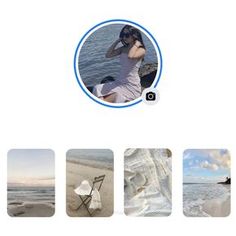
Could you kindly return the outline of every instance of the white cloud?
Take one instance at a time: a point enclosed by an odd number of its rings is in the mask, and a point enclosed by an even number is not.
[[[230,168],[230,156],[228,151],[216,150],[209,150],[209,156],[212,162],[216,164],[219,168],[223,168],[228,169]]]
[[[204,161],[200,163],[201,168],[205,168],[206,169],[215,171],[219,169],[218,165],[214,163],[209,163],[208,161]]]

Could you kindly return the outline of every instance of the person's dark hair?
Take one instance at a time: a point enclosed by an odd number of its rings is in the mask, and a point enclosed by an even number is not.
[[[141,34],[140,30],[130,25],[125,25],[122,29],[119,36],[121,39],[123,34],[124,34],[124,30],[128,31],[132,37],[136,40],[141,41],[139,42],[143,45],[139,46],[145,49],[145,46],[142,38],[142,34]]]

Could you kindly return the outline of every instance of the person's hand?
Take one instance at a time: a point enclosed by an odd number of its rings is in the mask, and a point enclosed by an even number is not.
[[[134,46],[136,46],[138,48],[142,45],[140,41],[136,40],[134,44]]]

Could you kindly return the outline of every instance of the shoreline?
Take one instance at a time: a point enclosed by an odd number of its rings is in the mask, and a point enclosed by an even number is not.
[[[190,217],[226,217],[230,215],[231,207],[231,185],[223,185],[215,183],[188,183],[184,183],[183,198],[183,211],[185,216]]]
[[[80,159],[76,160],[72,159],[74,160],[67,159],[67,162],[70,163],[86,166],[96,168],[108,170],[113,170],[113,164],[105,162],[98,161],[92,160]]]

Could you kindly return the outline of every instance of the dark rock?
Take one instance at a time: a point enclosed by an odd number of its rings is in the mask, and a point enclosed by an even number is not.
[[[93,91],[93,86],[88,86],[87,89],[90,90],[88,91],[92,93]]]
[[[227,177],[225,182],[219,182],[216,184],[231,184],[231,178],[229,178]]]
[[[139,70],[139,76],[142,77],[143,77],[155,71],[156,73],[157,69],[157,63],[147,63],[143,65],[142,65]]]
[[[141,80],[141,85],[143,89],[148,88],[150,87],[155,79],[157,71],[157,63],[148,63],[146,64],[145,64],[141,67],[139,71],[139,75]]]

